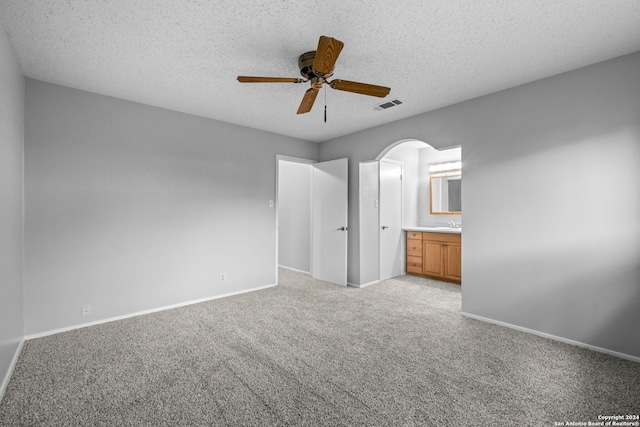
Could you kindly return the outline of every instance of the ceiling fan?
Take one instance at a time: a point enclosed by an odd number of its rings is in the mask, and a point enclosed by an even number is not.
[[[378,97],[384,97],[390,92],[390,88],[386,87],[338,79],[330,81],[326,79],[332,77],[335,63],[344,45],[342,41],[329,37],[321,36],[316,51],[306,52],[299,57],[298,62],[300,72],[304,79],[296,78],[272,77],[238,76],[237,80],[242,83],[299,83],[310,82],[311,86],[304,95],[297,114],[307,113],[311,110],[318,93],[325,83],[334,89]]]

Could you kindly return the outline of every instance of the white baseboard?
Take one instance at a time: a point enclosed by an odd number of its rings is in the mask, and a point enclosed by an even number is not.
[[[296,272],[303,273],[309,275],[310,275],[310,272],[301,270],[286,266],[282,265],[278,265],[279,268],[281,268]]]
[[[358,284],[348,283],[348,286],[356,287],[358,288],[362,288],[366,287],[380,283],[380,281],[379,280],[375,280],[364,284]]]
[[[87,327],[110,322],[153,313],[209,301],[241,294],[265,289],[278,286],[274,284],[233,292],[223,294],[211,297],[188,301],[171,305],[141,311],[119,316],[104,319],[92,322],[80,324],[52,330],[32,334],[25,336],[25,340],[33,339]]]
[[[630,355],[599,347],[550,334],[527,328],[492,319],[465,312],[460,312],[463,316],[477,320],[497,325],[543,337],[549,339],[584,348],[629,360],[640,363],[640,357]]]
[[[1,402],[9,382],[17,363],[19,357],[21,353],[25,341],[24,337],[20,342],[15,352],[14,356],[5,376],[0,385],[0,402]]]

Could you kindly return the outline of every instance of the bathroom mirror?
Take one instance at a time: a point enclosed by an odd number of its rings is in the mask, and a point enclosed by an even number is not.
[[[451,174],[435,175],[430,177],[430,214],[461,214],[461,183],[462,181],[460,173]]]

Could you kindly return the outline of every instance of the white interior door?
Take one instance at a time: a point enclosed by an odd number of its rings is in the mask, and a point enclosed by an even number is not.
[[[379,161],[370,161],[359,163],[359,236],[360,258],[360,286],[372,284],[378,282],[380,272],[379,259],[380,255],[379,242],[380,233],[379,222]]]
[[[312,220],[313,224],[312,251],[312,277],[321,280],[345,286],[347,282],[347,259],[348,169],[348,159],[344,158],[325,162],[314,163],[313,180],[313,209]]]
[[[403,274],[403,250],[402,211],[402,164],[381,160],[379,167],[379,177],[380,205],[379,209],[380,221],[380,281]]]

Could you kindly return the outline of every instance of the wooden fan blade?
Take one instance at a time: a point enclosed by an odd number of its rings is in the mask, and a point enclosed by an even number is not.
[[[296,78],[267,77],[247,76],[238,76],[237,80],[242,83],[301,83],[305,81],[304,79]]]
[[[333,80],[328,84],[334,89],[356,93],[372,96],[380,97],[384,97],[389,94],[391,89],[387,87],[380,86],[356,82],[343,80]]]
[[[296,114],[303,114],[308,112],[311,110],[316,98],[319,91],[318,89],[311,88],[306,91],[298,110]]]
[[[312,68],[315,73],[322,75],[329,75],[333,70],[336,61],[344,45],[342,42],[336,39],[324,36],[321,36],[318,44]]]

